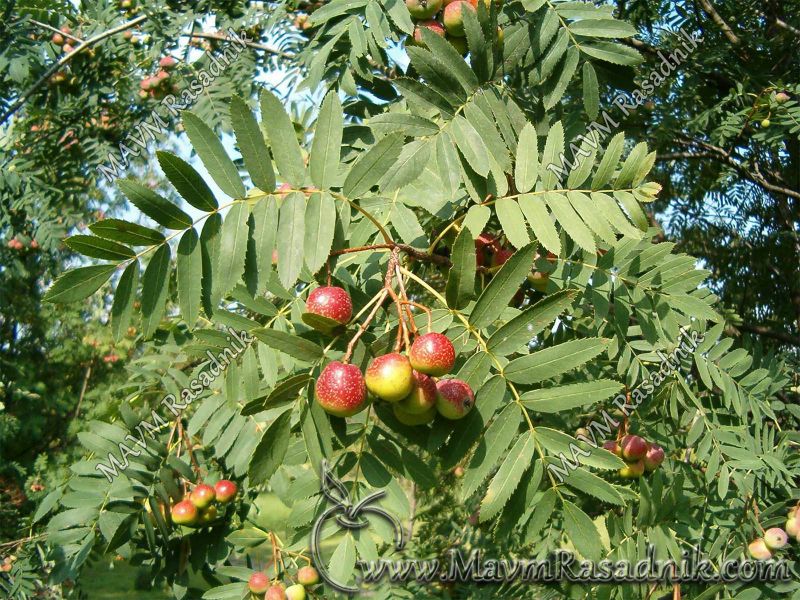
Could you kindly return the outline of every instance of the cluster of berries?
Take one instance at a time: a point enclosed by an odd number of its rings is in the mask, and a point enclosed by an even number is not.
[[[473,391],[466,382],[452,378],[437,380],[433,379],[448,374],[454,366],[456,355],[452,342],[443,334],[431,332],[416,336],[409,349],[408,356],[395,352],[375,357],[363,375],[358,366],[333,360],[322,371],[315,385],[315,399],[328,414],[342,417],[353,416],[368,405],[368,392],[374,397],[392,404],[394,414],[401,423],[408,425],[423,425],[433,420],[437,412],[447,419],[461,419],[470,411],[475,401]],[[346,325],[352,317],[352,301],[348,293],[340,287],[328,286],[317,288],[310,293],[306,306],[306,313],[338,325]]]
[[[168,91],[177,91],[177,84],[170,84],[170,71],[175,67],[177,63],[176,59],[171,56],[165,56],[160,59],[158,64],[159,70],[155,75],[146,77],[140,81],[140,86],[139,97],[144,100],[149,96],[154,98],[161,97]]]
[[[280,582],[271,584],[269,578],[265,573],[258,571],[253,573],[248,580],[248,588],[250,592],[260,598],[262,597],[266,600],[305,600],[306,596],[306,588],[318,584],[320,579],[317,570],[310,566],[302,567],[297,571],[295,579],[297,583],[286,587]]]
[[[419,45],[424,45],[421,32],[425,29],[448,40],[460,54],[465,55],[469,51],[465,38],[464,13],[469,12],[476,12],[479,0],[405,0],[406,5],[412,17],[417,23],[412,38],[412,43]],[[497,44],[503,44],[503,29],[497,28]],[[488,9],[491,4],[492,0],[482,0]]]
[[[786,523],[784,529],[777,527],[771,528],[765,531],[763,537],[756,539],[748,545],[748,552],[751,557],[758,560],[767,560],[772,558],[774,551],[782,549],[789,543],[791,538],[800,543],[800,507],[796,506],[789,511]]]
[[[203,483],[197,485],[187,497],[173,505],[170,512],[172,521],[176,524],[191,527],[202,527],[210,524],[217,520],[219,513],[216,504],[225,505],[234,500],[238,492],[237,484],[228,480],[220,480],[213,487]]]
[[[610,440],[603,443],[603,448],[615,454],[624,460],[627,464],[618,471],[619,476],[625,479],[638,479],[646,472],[654,472],[661,464],[665,457],[665,451],[657,444],[648,442],[642,437],[635,435],[625,435],[619,440]]]

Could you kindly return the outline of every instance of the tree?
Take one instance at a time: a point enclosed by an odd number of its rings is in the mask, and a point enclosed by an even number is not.
[[[637,32],[605,7],[545,2],[460,4],[468,58],[455,41],[421,27],[418,44],[407,43],[415,28],[405,4],[335,0],[311,12],[311,39],[298,53],[308,89],[327,88],[310,135],[298,130],[280,98],[265,88],[258,96],[260,123],[247,100],[235,96],[228,107],[239,158],[232,159],[205,120],[187,109],[181,113],[183,129],[219,194],[190,163],[167,151],[157,157],[169,186],[156,191],[131,178],[116,184],[148,222],[102,219],[72,243],[87,257],[104,261],[65,272],[48,289],[46,300],[69,306],[112,284],[111,330],[118,339],[133,322],[150,341],[127,386],[117,419],[93,421],[79,439],[89,454],[71,467],[75,477],[43,500],[33,520],[43,524],[50,582],[73,581],[92,553],[113,551],[150,568],[153,581],[168,581],[176,597],[242,598],[254,567],[288,581],[308,557],[308,534],[333,499],[360,499],[385,491],[384,507],[414,533],[407,557],[442,557],[457,536],[496,556],[537,555],[567,547],[592,560],[642,558],[645,542],[653,544],[659,557],[680,560],[682,548],[696,544],[712,561],[738,556],[767,527],[784,521],[797,468],[790,456],[798,412],[774,399],[790,382],[781,359],[756,347],[735,347],[696,259],[660,240],[647,211],[662,187],[648,178],[657,154],[617,133],[600,143],[599,92],[609,81],[629,81],[640,54],[625,43]],[[375,384],[374,360],[405,351],[426,332],[444,333],[457,354],[438,383],[437,411],[408,415],[386,400],[407,382],[404,358],[389,358],[390,388]],[[324,559],[316,566],[341,583],[353,583],[357,555],[364,561],[393,554],[394,532],[373,524],[376,535],[322,528]],[[169,508],[216,480],[236,480],[240,493],[197,527],[189,504],[168,520]],[[331,312],[317,308],[309,296],[322,287],[342,287],[350,298]],[[411,593],[482,595],[480,585],[413,584]],[[615,586],[596,591],[598,595],[651,597],[673,586]],[[276,524],[261,495],[268,492],[289,510],[287,524]],[[543,589],[514,582],[505,587],[511,597],[542,597]],[[587,592],[562,583],[551,585],[561,596]],[[395,61],[400,47],[411,60],[406,70]],[[322,475],[325,460],[344,485]],[[370,391],[384,398],[365,401],[363,371]],[[681,584],[682,591],[697,596],[703,586]],[[766,596],[775,584],[751,584]],[[778,592],[796,591],[793,581]]]

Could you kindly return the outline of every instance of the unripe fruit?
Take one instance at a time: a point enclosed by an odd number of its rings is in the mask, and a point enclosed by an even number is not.
[[[469,413],[475,403],[474,393],[467,383],[458,379],[445,379],[437,382],[437,400],[436,407],[438,411],[443,417],[453,420],[461,419]]]
[[[787,520],[784,528],[788,535],[793,538],[798,538],[800,535],[800,521],[794,516],[790,516]]]
[[[406,5],[412,18],[417,19],[429,19],[435,15],[442,7],[442,0],[405,0]]]
[[[200,484],[194,488],[189,497],[192,504],[198,508],[203,509],[209,506],[215,499],[215,491],[211,486],[204,484]]]
[[[782,104],[786,102],[790,99],[790,96],[785,92],[778,92],[775,96],[775,100],[778,104]]]
[[[767,560],[771,558],[772,554],[762,538],[758,538],[748,545],[748,552],[751,557],[758,560]]]
[[[460,54],[463,56],[468,53],[468,44],[466,38],[462,37],[457,37],[449,35],[446,38],[456,50]],[[484,266],[483,256],[482,253],[479,253],[477,259],[477,266]]]
[[[319,574],[315,568],[311,566],[304,566],[297,571],[296,578],[298,582],[304,586],[310,586],[315,585],[320,582]]]
[[[464,476],[465,472],[464,468],[462,466],[458,466],[453,469],[453,475],[457,478],[461,478]]]
[[[284,588],[282,584],[277,584],[269,587],[265,595],[265,600],[286,600],[286,596]]]
[[[450,35],[458,37],[465,37],[463,17],[463,11],[467,10],[475,12],[475,6],[464,0],[457,0],[446,5],[443,15],[443,20],[446,31]]]
[[[419,372],[437,377],[449,373],[455,362],[455,350],[453,344],[444,334],[431,332],[417,337],[412,344],[409,353],[409,359],[412,367]]]
[[[202,510],[199,520],[199,524],[205,525],[209,524],[213,522],[217,519],[218,515],[218,511],[217,506],[211,505],[206,508]]]
[[[648,450],[648,445],[646,441],[639,436],[633,435],[625,435],[620,442],[620,446],[622,451],[622,457],[629,462],[635,462],[644,458]]]
[[[198,510],[194,504],[188,500],[182,500],[174,505],[171,510],[171,517],[173,522],[179,525],[193,526],[197,523],[198,517]]]
[[[771,122],[770,119],[766,118],[765,119],[761,121],[761,126],[765,128],[770,126]]]
[[[413,371],[414,387],[411,393],[396,405],[401,411],[412,414],[417,415],[430,411],[436,404],[437,389],[435,381],[429,375]]]
[[[651,472],[656,470],[664,460],[665,454],[663,448],[656,444],[650,444],[650,445],[644,458],[644,463],[646,471]]]
[[[376,357],[369,365],[365,373],[365,381],[367,389],[374,395],[388,402],[398,402],[410,394],[413,389],[414,383],[411,365],[408,358],[398,353],[392,353]]]
[[[397,404],[392,405],[393,412],[398,421],[404,425],[411,426],[423,425],[432,422],[437,412],[435,407],[430,408],[428,411],[421,413],[411,413],[404,410]]]
[[[357,366],[350,364],[344,364],[338,361],[333,361],[324,368],[316,382],[315,391],[315,398],[319,405],[327,412],[335,416],[345,417],[354,415],[366,406],[367,393],[364,377]]]
[[[534,271],[527,276],[528,281],[529,281],[534,289],[540,292],[546,292],[548,285],[549,278],[549,274],[541,271]]]
[[[788,542],[788,537],[787,532],[780,528],[776,527],[767,530],[764,534],[763,540],[769,550],[775,550],[780,549],[786,546]]]
[[[299,584],[294,584],[285,589],[285,597],[289,600],[305,600],[306,596],[306,592],[304,587]]]
[[[504,42],[504,32],[503,28],[499,27],[497,29],[497,41],[498,45],[502,46]]]
[[[644,463],[641,459],[637,462],[631,463],[622,468],[618,472],[619,476],[625,479],[637,479],[641,477],[644,473],[645,469]]]
[[[217,501],[222,504],[229,502],[234,499],[238,491],[238,487],[236,483],[229,480],[220,480],[215,484],[214,489]]]
[[[329,286],[315,288],[309,295],[306,305],[306,311],[310,313],[331,319],[340,324],[346,324],[352,318],[352,302],[350,296],[347,291],[340,287]]]
[[[255,594],[262,594],[266,592],[269,587],[269,580],[266,574],[262,572],[254,572],[250,577],[248,581],[248,587],[251,592]]]
[[[427,20],[418,22],[414,31],[412,41],[415,45],[425,46],[425,45],[422,39],[422,30],[426,29],[435,34],[444,37],[445,33],[444,29],[438,21],[434,20]]]

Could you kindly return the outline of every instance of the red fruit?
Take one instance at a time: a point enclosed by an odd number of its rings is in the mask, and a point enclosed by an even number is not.
[[[441,376],[450,372],[455,362],[455,350],[451,341],[444,335],[440,333],[427,333],[416,338],[412,344],[409,353],[409,359],[412,367],[422,373],[434,376]]]
[[[306,305],[306,312],[322,316],[333,320],[341,324],[346,324],[352,318],[352,301],[350,296],[347,291],[340,287],[329,286],[315,288],[309,295]]]
[[[54,45],[56,45],[61,46],[64,42],[65,40],[63,36],[59,33],[54,33],[51,39],[51,40]]]
[[[157,73],[155,78],[159,81],[167,79],[170,76],[168,72],[164,70],[159,70]]]
[[[349,364],[344,364],[338,361],[333,361],[324,368],[316,382],[315,391],[315,398],[319,405],[328,413],[337,416],[344,417],[354,415],[365,407],[367,397],[364,377],[357,366]]]
[[[267,591],[265,596],[265,600],[287,600],[284,588],[282,584],[277,584],[269,587]]]
[[[193,526],[197,523],[199,515],[197,508],[193,503],[188,500],[182,500],[174,505],[171,510],[172,521],[179,525]]]
[[[151,85],[151,77],[145,77],[145,78],[141,80],[139,85],[141,89],[146,90],[150,89]]]
[[[214,488],[206,484],[201,484],[196,486],[189,496],[189,500],[198,508],[202,509],[208,507],[215,499],[215,492]]]
[[[761,537],[748,544],[748,552],[752,558],[759,560],[767,560],[771,558],[772,554],[765,542]]]
[[[464,37],[465,35],[463,16],[465,10],[475,12],[475,6],[464,0],[457,0],[448,4],[444,9],[443,18],[445,29],[449,35],[457,37]]]
[[[492,246],[496,241],[494,237],[486,233],[481,233],[475,240],[475,245],[477,250],[482,249],[487,246]]]
[[[651,472],[657,469],[663,461],[665,457],[665,452],[659,445],[651,443],[644,458],[644,464],[647,472]]]
[[[493,266],[500,266],[507,262],[510,257],[514,254],[513,250],[506,248],[499,248],[493,256],[492,263]]]
[[[262,572],[253,572],[248,581],[248,587],[251,592],[255,594],[264,594],[269,587],[269,580],[266,574]]]
[[[616,455],[621,457],[621,449],[617,441],[613,440],[609,440],[604,442],[602,447],[612,453]]]
[[[622,457],[629,462],[636,462],[644,458],[648,450],[648,445],[646,441],[639,436],[633,435],[625,435],[620,442],[620,446],[622,451]]]
[[[70,44],[69,43],[65,43],[62,48],[65,54],[69,54],[73,52],[74,51],[74,47]]]
[[[638,461],[633,463],[628,464],[624,467],[619,470],[619,476],[625,479],[636,479],[640,478],[643,474],[645,469],[643,460]]]
[[[216,499],[219,503],[224,504],[233,500],[238,492],[238,488],[236,483],[229,480],[220,480],[215,484],[214,488]]]
[[[406,5],[413,19],[429,19],[435,15],[442,7],[442,0],[405,0]]]
[[[413,372],[414,384],[414,388],[410,394],[396,405],[401,410],[407,413],[416,415],[424,413],[435,407],[437,394],[436,383],[432,378],[425,374],[415,371]]]
[[[320,580],[317,570],[311,566],[303,566],[297,572],[296,579],[301,585],[310,586],[317,584]]]
[[[366,371],[364,380],[368,390],[374,395],[388,402],[398,402],[410,394],[414,387],[413,371],[408,358],[398,353],[390,353],[376,358],[371,362]]]
[[[437,35],[444,37],[445,33],[444,29],[438,21],[434,20],[425,20],[417,23],[413,35],[413,42],[418,45],[424,46],[424,43],[422,39],[422,30],[426,29]]]
[[[171,56],[165,56],[160,59],[158,64],[161,68],[165,69],[169,69],[175,66],[177,63],[176,59]]]
[[[66,25],[65,25],[60,28],[61,33],[68,34],[68,35],[72,33],[72,31],[70,27]]]
[[[466,382],[458,379],[442,379],[437,384],[437,401],[436,406],[438,411],[443,417],[453,420],[461,419],[471,410],[475,403],[474,393]]]

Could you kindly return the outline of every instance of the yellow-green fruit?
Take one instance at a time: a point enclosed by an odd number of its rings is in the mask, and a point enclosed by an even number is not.
[[[435,407],[436,403],[437,390],[435,381],[428,375],[415,371],[413,372],[414,382],[414,388],[408,396],[399,402],[397,406],[403,411],[412,414],[421,414],[426,412]]]
[[[410,413],[400,408],[398,404],[394,404],[392,408],[395,416],[399,422],[405,425],[411,426],[424,425],[434,420],[437,411],[435,407],[434,407],[423,413],[419,414]]]
[[[364,379],[367,389],[374,395],[388,402],[398,402],[410,394],[414,387],[413,371],[408,358],[398,353],[391,353],[374,358],[366,370]]]

